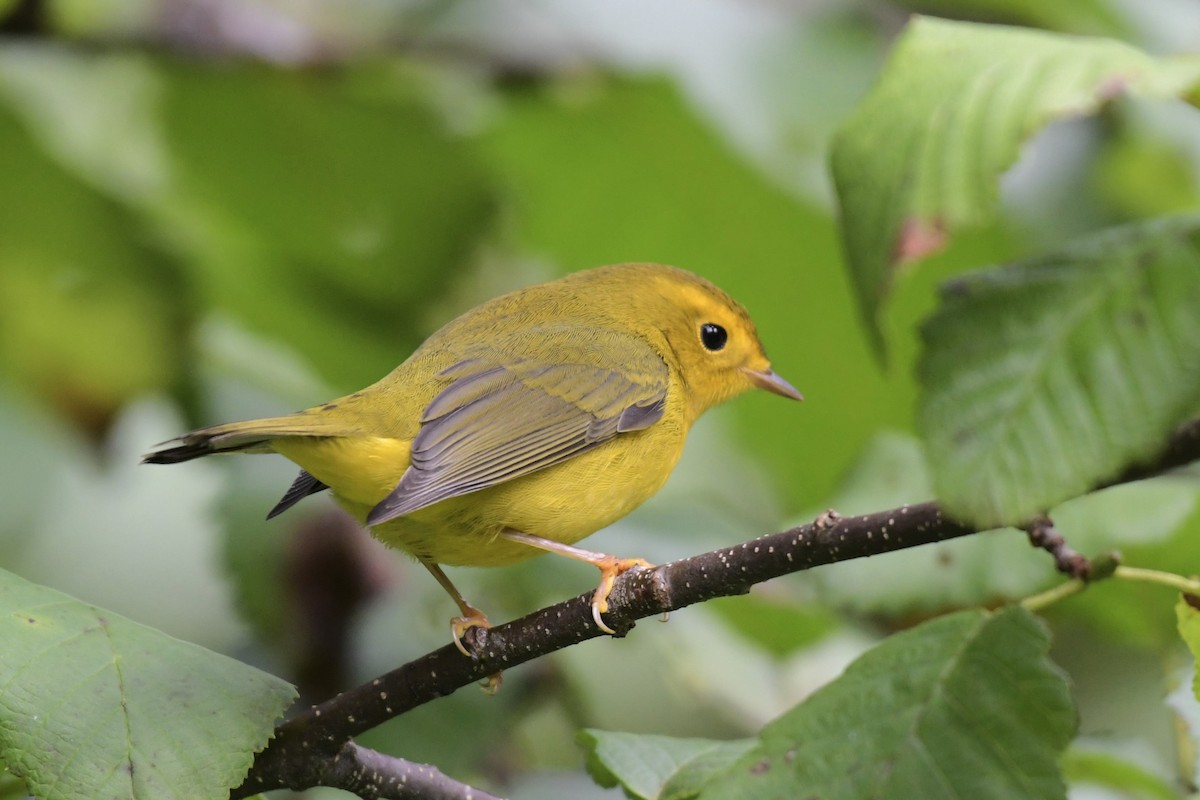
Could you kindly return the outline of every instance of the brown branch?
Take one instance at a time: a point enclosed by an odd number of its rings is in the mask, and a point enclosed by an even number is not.
[[[1103,482],[1097,489],[1132,482],[1156,476],[1173,469],[1185,466],[1200,459],[1200,417],[1180,425],[1172,434],[1163,450],[1155,460],[1129,467],[1111,481]]]
[[[269,746],[259,753],[244,783],[230,794],[234,800],[275,788],[310,788],[314,770],[343,753],[351,738],[428,701],[446,695],[504,669],[508,669],[582,641],[602,636],[592,620],[589,592],[489,630],[474,629],[473,658],[466,658],[450,644],[329,700],[281,724]],[[756,583],[818,566],[943,541],[980,532],[977,528],[946,517],[936,503],[928,502],[851,518],[825,513],[816,522],[650,569],[634,569],[617,580],[604,620],[623,637],[638,621],[717,597],[744,594]],[[1143,479],[1200,459],[1200,419],[1178,429],[1157,461],[1128,471],[1103,486]],[[457,798],[481,795],[458,794]]]
[[[313,772],[309,785],[335,786],[367,800],[496,800],[500,800],[492,795],[449,778],[434,767],[383,754],[347,741],[330,763],[321,763],[310,759],[308,766]]]

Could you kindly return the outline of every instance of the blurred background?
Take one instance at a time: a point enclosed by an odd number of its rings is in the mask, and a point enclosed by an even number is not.
[[[886,320],[891,352],[884,366],[869,351],[844,278],[825,156],[830,134],[864,94],[912,11],[1118,38],[1158,55],[1200,51],[1200,4],[1193,0],[849,0],[413,0],[0,0],[0,567],[284,676],[316,701],[446,643],[453,604],[421,568],[379,546],[321,495],[268,523],[263,518],[295,474],[282,457],[214,459],[170,468],[138,465],[139,454],[192,426],[304,408],[376,381],[443,322],[490,296],[572,271],[619,261],[669,262],[707,276],[750,308],[776,369],[807,395],[803,406],[751,395],[710,413],[695,429],[679,469],[660,495],[587,546],[661,563],[806,521],[829,506],[850,514],[929,498],[919,445],[911,435],[917,327],[944,275],[1022,256],[1109,224],[1200,205],[1200,124],[1185,105],[1121,101],[1098,117],[1055,124],[1038,136],[1003,183],[1004,219],[962,237],[901,287]],[[363,742],[517,798],[616,797],[588,780],[574,734],[581,727],[721,738],[748,735],[838,673],[848,661],[890,632],[952,608],[1018,599],[1056,582],[1048,559],[1011,531],[797,575],[639,627],[628,639],[590,642],[510,672],[496,698],[465,689],[376,730]],[[1105,584],[1050,611],[1059,663],[1072,675],[1083,712],[1079,752],[1118,754],[1171,787],[1187,787],[1193,772],[1168,695],[1188,677],[1174,640],[1170,592]],[[1123,488],[1067,504],[1055,517],[1078,550],[1123,549],[1129,563],[1192,573],[1200,561],[1200,523],[1194,483],[1175,478]],[[466,596],[500,622],[593,587],[592,568],[549,556],[509,568],[449,571]],[[1078,785],[1076,797],[1136,796]]]

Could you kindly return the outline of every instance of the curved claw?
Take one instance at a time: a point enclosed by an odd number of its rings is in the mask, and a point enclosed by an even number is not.
[[[591,605],[593,618],[599,630],[609,635],[618,633],[604,622],[602,614],[608,610],[608,599],[617,578],[626,571],[638,567],[653,569],[655,565],[641,558],[621,558],[614,556],[605,556],[590,562],[601,571],[601,580],[594,594]]]
[[[591,607],[593,619],[598,629],[604,633],[610,635],[616,635],[616,631],[606,624],[602,617],[602,611],[594,598]],[[603,603],[607,608],[607,602]]]
[[[464,656],[471,658],[472,654],[463,643],[462,638],[465,633],[472,628],[482,628],[489,629],[491,625],[486,616],[479,610],[467,605],[466,610],[466,616],[453,618],[451,622],[452,638],[456,647]],[[497,672],[480,681],[481,690],[487,695],[492,696],[498,692],[502,681],[502,672]]]
[[[464,609],[466,616],[452,618],[451,622],[452,640],[459,651],[465,656],[470,658],[472,654],[466,647],[462,640],[463,635],[469,630],[477,627],[487,629],[491,628],[491,624],[484,613],[468,605]]]

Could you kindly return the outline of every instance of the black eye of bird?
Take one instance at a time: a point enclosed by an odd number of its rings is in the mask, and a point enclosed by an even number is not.
[[[724,347],[727,341],[728,335],[726,331],[722,326],[712,323],[703,323],[700,329],[700,336],[703,346],[710,351],[719,351]]]

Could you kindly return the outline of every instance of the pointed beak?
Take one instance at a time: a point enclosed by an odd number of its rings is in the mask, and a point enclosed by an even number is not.
[[[752,383],[757,387],[788,398],[801,401],[804,399],[802,394],[783,378],[770,369],[760,371],[746,368],[742,368],[744,373]]]

